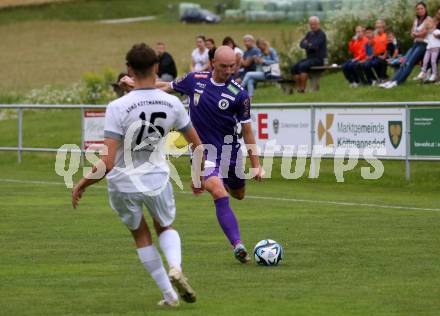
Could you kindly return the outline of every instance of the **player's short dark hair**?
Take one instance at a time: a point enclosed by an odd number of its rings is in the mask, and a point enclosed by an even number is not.
[[[215,45],[215,42],[213,38],[209,38],[205,40],[207,41],[205,42],[210,42]]]
[[[142,77],[146,77],[151,74],[154,65],[158,63],[158,58],[155,51],[145,43],[141,43],[133,45],[126,55],[127,66],[130,66],[133,70],[136,76]]]
[[[373,31],[373,33],[375,29],[371,26],[367,26],[365,29],[365,31]]]

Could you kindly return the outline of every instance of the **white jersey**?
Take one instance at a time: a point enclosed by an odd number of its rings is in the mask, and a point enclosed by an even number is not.
[[[113,170],[108,173],[106,177],[108,181],[108,190],[128,193],[141,192],[146,193],[162,189],[168,183],[169,175],[169,167],[164,154],[165,136],[173,129],[184,131],[191,127],[190,119],[183,105],[178,98],[157,89],[136,89],[109,104],[106,111],[104,133],[105,138],[111,138],[122,141],[115,156],[115,164]]]

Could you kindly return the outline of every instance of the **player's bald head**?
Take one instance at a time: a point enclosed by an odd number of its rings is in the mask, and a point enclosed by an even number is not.
[[[215,51],[213,63],[214,69],[214,75],[213,73],[214,79],[218,82],[225,82],[234,74],[236,66],[236,57],[234,51],[231,47],[227,46],[221,46]]]
[[[231,47],[227,46],[221,46],[215,51],[214,58],[215,60],[222,63],[228,64],[235,61],[235,55],[234,51]]]

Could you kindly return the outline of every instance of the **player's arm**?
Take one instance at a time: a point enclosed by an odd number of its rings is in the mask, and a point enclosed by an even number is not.
[[[76,184],[72,191],[72,205],[74,209],[78,206],[78,202],[87,187],[96,183],[103,179],[106,175],[108,173],[113,169],[116,153],[121,141],[111,138],[105,138],[104,142],[104,146],[107,150],[107,154],[101,154],[100,160],[94,165],[91,171]]]
[[[134,80],[130,77],[127,75],[125,76],[119,80],[118,84],[123,91],[128,92],[129,92],[134,89]]]
[[[171,82],[162,81],[160,80],[156,80],[156,85],[155,83],[156,88],[157,88],[165,92],[172,92],[173,90]]]
[[[241,122],[243,139],[246,145],[249,158],[250,159],[251,167],[254,171],[254,176],[256,181],[261,181],[264,175],[264,171],[260,164],[256,143],[252,128],[251,122],[246,122],[242,124]]]
[[[189,95],[194,92],[194,84],[195,86],[193,75],[192,73],[187,73],[181,77],[171,82],[166,82],[158,80],[156,82],[156,88],[160,89],[166,92],[172,92],[174,91],[182,94]]]
[[[185,139],[190,145],[191,150],[193,154],[192,157],[192,172],[193,170],[192,179],[192,187],[193,193],[197,195],[203,193],[204,189],[203,180],[203,175],[202,173],[204,169],[205,160],[204,153],[204,149],[200,139],[194,127],[191,126],[181,131]]]

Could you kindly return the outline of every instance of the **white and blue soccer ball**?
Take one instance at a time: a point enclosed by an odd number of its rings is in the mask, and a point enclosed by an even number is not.
[[[281,245],[275,241],[270,239],[261,240],[261,241],[257,243],[254,249],[254,257],[257,264],[267,266],[274,266],[278,265],[283,258],[283,249]]]

